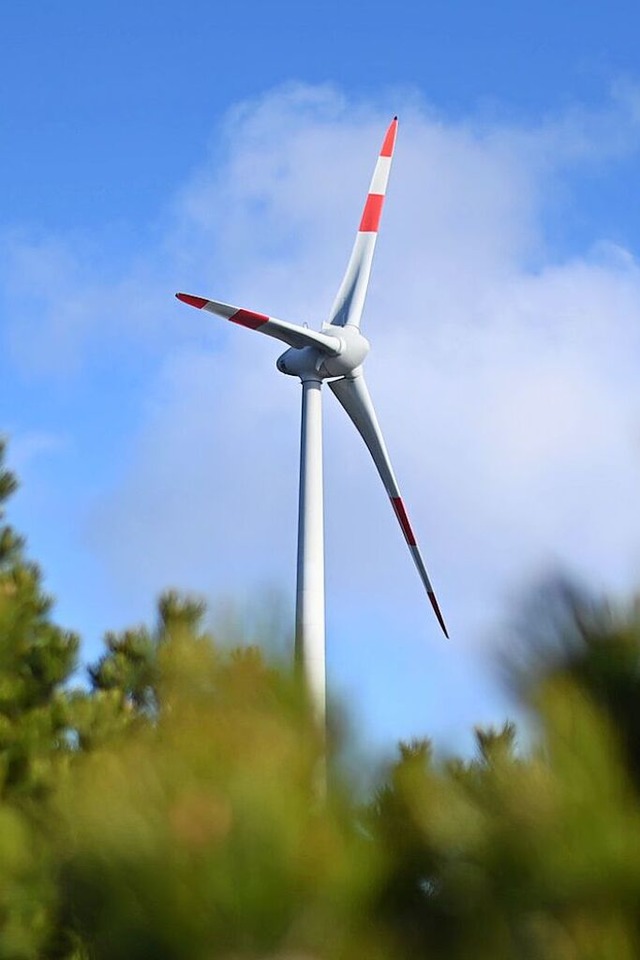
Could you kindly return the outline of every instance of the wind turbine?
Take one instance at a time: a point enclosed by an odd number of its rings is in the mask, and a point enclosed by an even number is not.
[[[277,360],[277,368],[283,373],[298,377],[302,384],[302,406],[296,608],[296,660],[301,663],[319,722],[325,719],[325,634],[322,430],[321,388],[325,380],[361,435],[375,463],[440,626],[448,638],[447,630],[400,493],[362,370],[370,345],[359,330],[395,144],[398,122],[396,116],[388,127],[377,161],[349,262],[328,319],[319,331],[217,301],[182,293],[175,294],[183,302],[284,342],[290,348]]]

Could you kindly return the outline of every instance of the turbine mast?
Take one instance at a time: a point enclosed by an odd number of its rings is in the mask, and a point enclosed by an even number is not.
[[[309,692],[319,728],[324,731],[326,707],[325,652],[325,597],[323,491],[322,396],[322,383],[319,377],[301,377],[302,391],[298,545],[297,562],[296,618],[295,653],[297,669],[301,669]]]

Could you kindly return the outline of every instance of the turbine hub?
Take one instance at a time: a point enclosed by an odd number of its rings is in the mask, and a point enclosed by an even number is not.
[[[324,354],[322,364],[322,373],[324,378],[347,376],[362,364],[370,349],[370,344],[357,327],[352,325],[346,325],[342,327],[324,327],[325,331],[337,334],[341,343],[340,353],[336,356]]]

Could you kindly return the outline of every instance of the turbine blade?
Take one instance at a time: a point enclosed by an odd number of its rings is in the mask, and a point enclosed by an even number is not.
[[[371,454],[388,495],[410,551],[438,621],[446,637],[450,638],[443,617],[404,506],[371,398],[362,374],[358,373],[355,377],[331,381],[327,383],[358,430]]]
[[[193,307],[206,310],[239,325],[258,331],[281,341],[295,348],[311,346],[319,348],[330,356],[336,356],[340,351],[342,345],[338,337],[310,330],[305,327],[279,320],[273,317],[247,310],[228,304],[184,293],[176,293],[177,299]]]
[[[387,130],[376,165],[348,266],[330,313],[328,324],[338,326],[352,325],[359,327],[369,281],[378,228],[384,202],[395,143],[398,121],[396,116]]]

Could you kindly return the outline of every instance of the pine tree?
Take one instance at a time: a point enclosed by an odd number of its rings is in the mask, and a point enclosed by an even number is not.
[[[5,505],[17,487],[16,477],[4,465],[4,443],[0,441],[0,798],[25,805],[50,790],[53,763],[56,755],[69,749],[70,713],[65,687],[77,665],[79,639],[77,635],[56,625],[51,618],[52,599],[43,591],[40,567],[26,558],[24,540],[16,534],[5,518]]]
[[[24,541],[6,521],[6,504],[18,486],[14,474],[4,466],[5,444],[0,440],[0,957],[10,960],[30,960],[35,957],[63,957],[69,955],[70,940],[59,933],[51,842],[56,828],[49,805],[56,786],[58,772],[73,751],[73,711],[66,686],[76,667],[79,642],[77,635],[56,625],[51,618],[52,600],[44,591],[39,566],[27,559]]]

